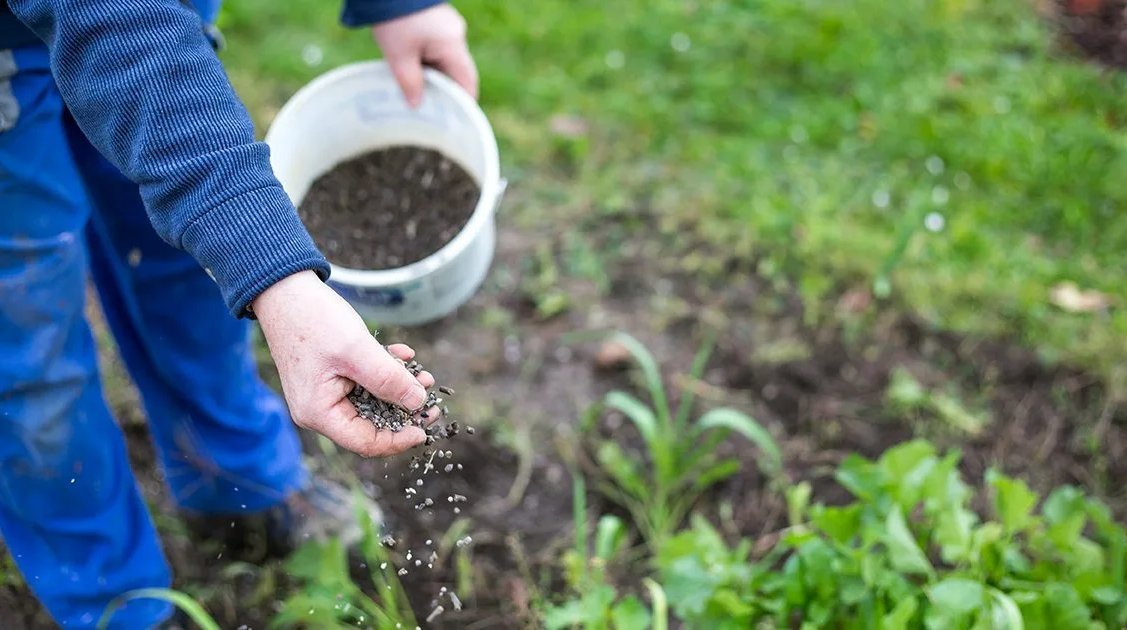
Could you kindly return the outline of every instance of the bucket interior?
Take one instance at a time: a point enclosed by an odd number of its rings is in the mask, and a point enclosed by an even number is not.
[[[267,139],[275,172],[291,199],[299,203],[315,180],[336,165],[367,152],[388,146],[411,145],[437,150],[463,167],[481,187],[488,174],[487,145],[470,115],[451,94],[428,81],[422,105],[414,111],[408,107],[392,75],[384,64],[371,63],[328,74],[310,84],[291,100],[274,121]]]

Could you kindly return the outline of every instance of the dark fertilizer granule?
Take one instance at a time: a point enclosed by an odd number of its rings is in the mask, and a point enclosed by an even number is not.
[[[417,426],[424,429],[426,436],[424,446],[430,447],[438,440],[451,438],[461,431],[460,423],[449,419],[449,410],[445,403],[443,396],[453,396],[455,392],[453,388],[437,384],[428,390],[425,402],[419,410],[408,410],[395,404],[379,399],[357,383],[348,395],[359,416],[373,423],[376,429],[397,432],[408,426]],[[413,359],[402,363],[412,375],[417,376],[426,369],[417,360]],[[433,459],[433,449],[428,448],[422,457]],[[418,467],[417,457],[412,460],[412,470]],[[473,434],[473,427],[467,427],[468,433]],[[437,395],[436,389],[442,396]]]
[[[299,207],[299,214],[317,245],[332,263],[348,268],[372,270],[397,268],[419,261],[443,247],[466,225],[480,197],[480,187],[463,168],[437,151],[413,146],[398,146],[371,152],[338,165],[314,181]]]
[[[435,395],[433,391],[428,391],[427,397],[417,419],[413,413],[395,404],[384,401],[374,396],[357,383],[348,396],[349,401],[353,403],[360,417],[371,421],[377,430],[386,430],[398,432],[407,426],[419,426],[425,428],[428,418],[437,413],[436,407],[442,403],[443,399]],[[423,366],[414,360],[403,363],[409,372],[416,376],[424,370]],[[439,389],[453,391],[443,387]]]

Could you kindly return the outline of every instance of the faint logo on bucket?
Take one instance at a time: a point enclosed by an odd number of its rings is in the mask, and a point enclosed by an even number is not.
[[[435,99],[425,99],[418,109],[413,112],[403,112],[402,95],[398,90],[385,90],[377,89],[364,92],[354,97],[353,102],[358,118],[365,122],[385,122],[395,119],[399,119],[406,122],[417,121],[420,117],[437,126],[445,128],[449,125],[447,120],[449,116],[442,104]]]
[[[359,301],[370,306],[385,307],[403,305],[405,298],[404,291],[397,288],[363,288],[333,283],[333,287],[341,296],[350,301],[355,300]]]

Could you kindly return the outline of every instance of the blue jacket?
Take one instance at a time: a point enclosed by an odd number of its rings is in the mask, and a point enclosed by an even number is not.
[[[7,0],[11,15],[0,9],[0,50],[27,44],[29,31],[48,46],[55,82],[74,119],[93,144],[139,187],[152,223],[163,239],[193,255],[216,281],[232,314],[247,316],[246,306],[264,289],[286,276],[304,270],[313,270],[326,279],[330,269],[297,216],[296,210],[272,172],[267,145],[255,140],[251,119],[234,92],[200,24],[215,17],[219,0],[190,0],[200,14],[185,9],[180,0]],[[345,26],[360,26],[388,20],[438,4],[442,0],[345,0],[341,18]],[[5,16],[18,18],[19,28],[3,21]]]

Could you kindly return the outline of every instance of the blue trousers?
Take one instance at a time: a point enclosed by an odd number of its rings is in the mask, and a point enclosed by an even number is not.
[[[247,322],[230,317],[213,282],[193,259],[159,239],[147,219],[136,187],[100,156],[69,117],[49,72],[46,48],[36,46],[0,52],[0,100],[0,162],[0,533],[30,588],[63,627],[94,627],[110,599],[133,588],[169,586],[170,572],[152,522],[129,465],[122,433],[112,418],[101,389],[94,341],[84,315],[86,288],[92,279],[124,363],[139,389],[167,486],[179,507],[199,513],[230,514],[265,510],[306,483],[297,436],[282,401],[258,379]],[[114,616],[111,628],[147,628],[172,612],[161,602],[138,600]]]

